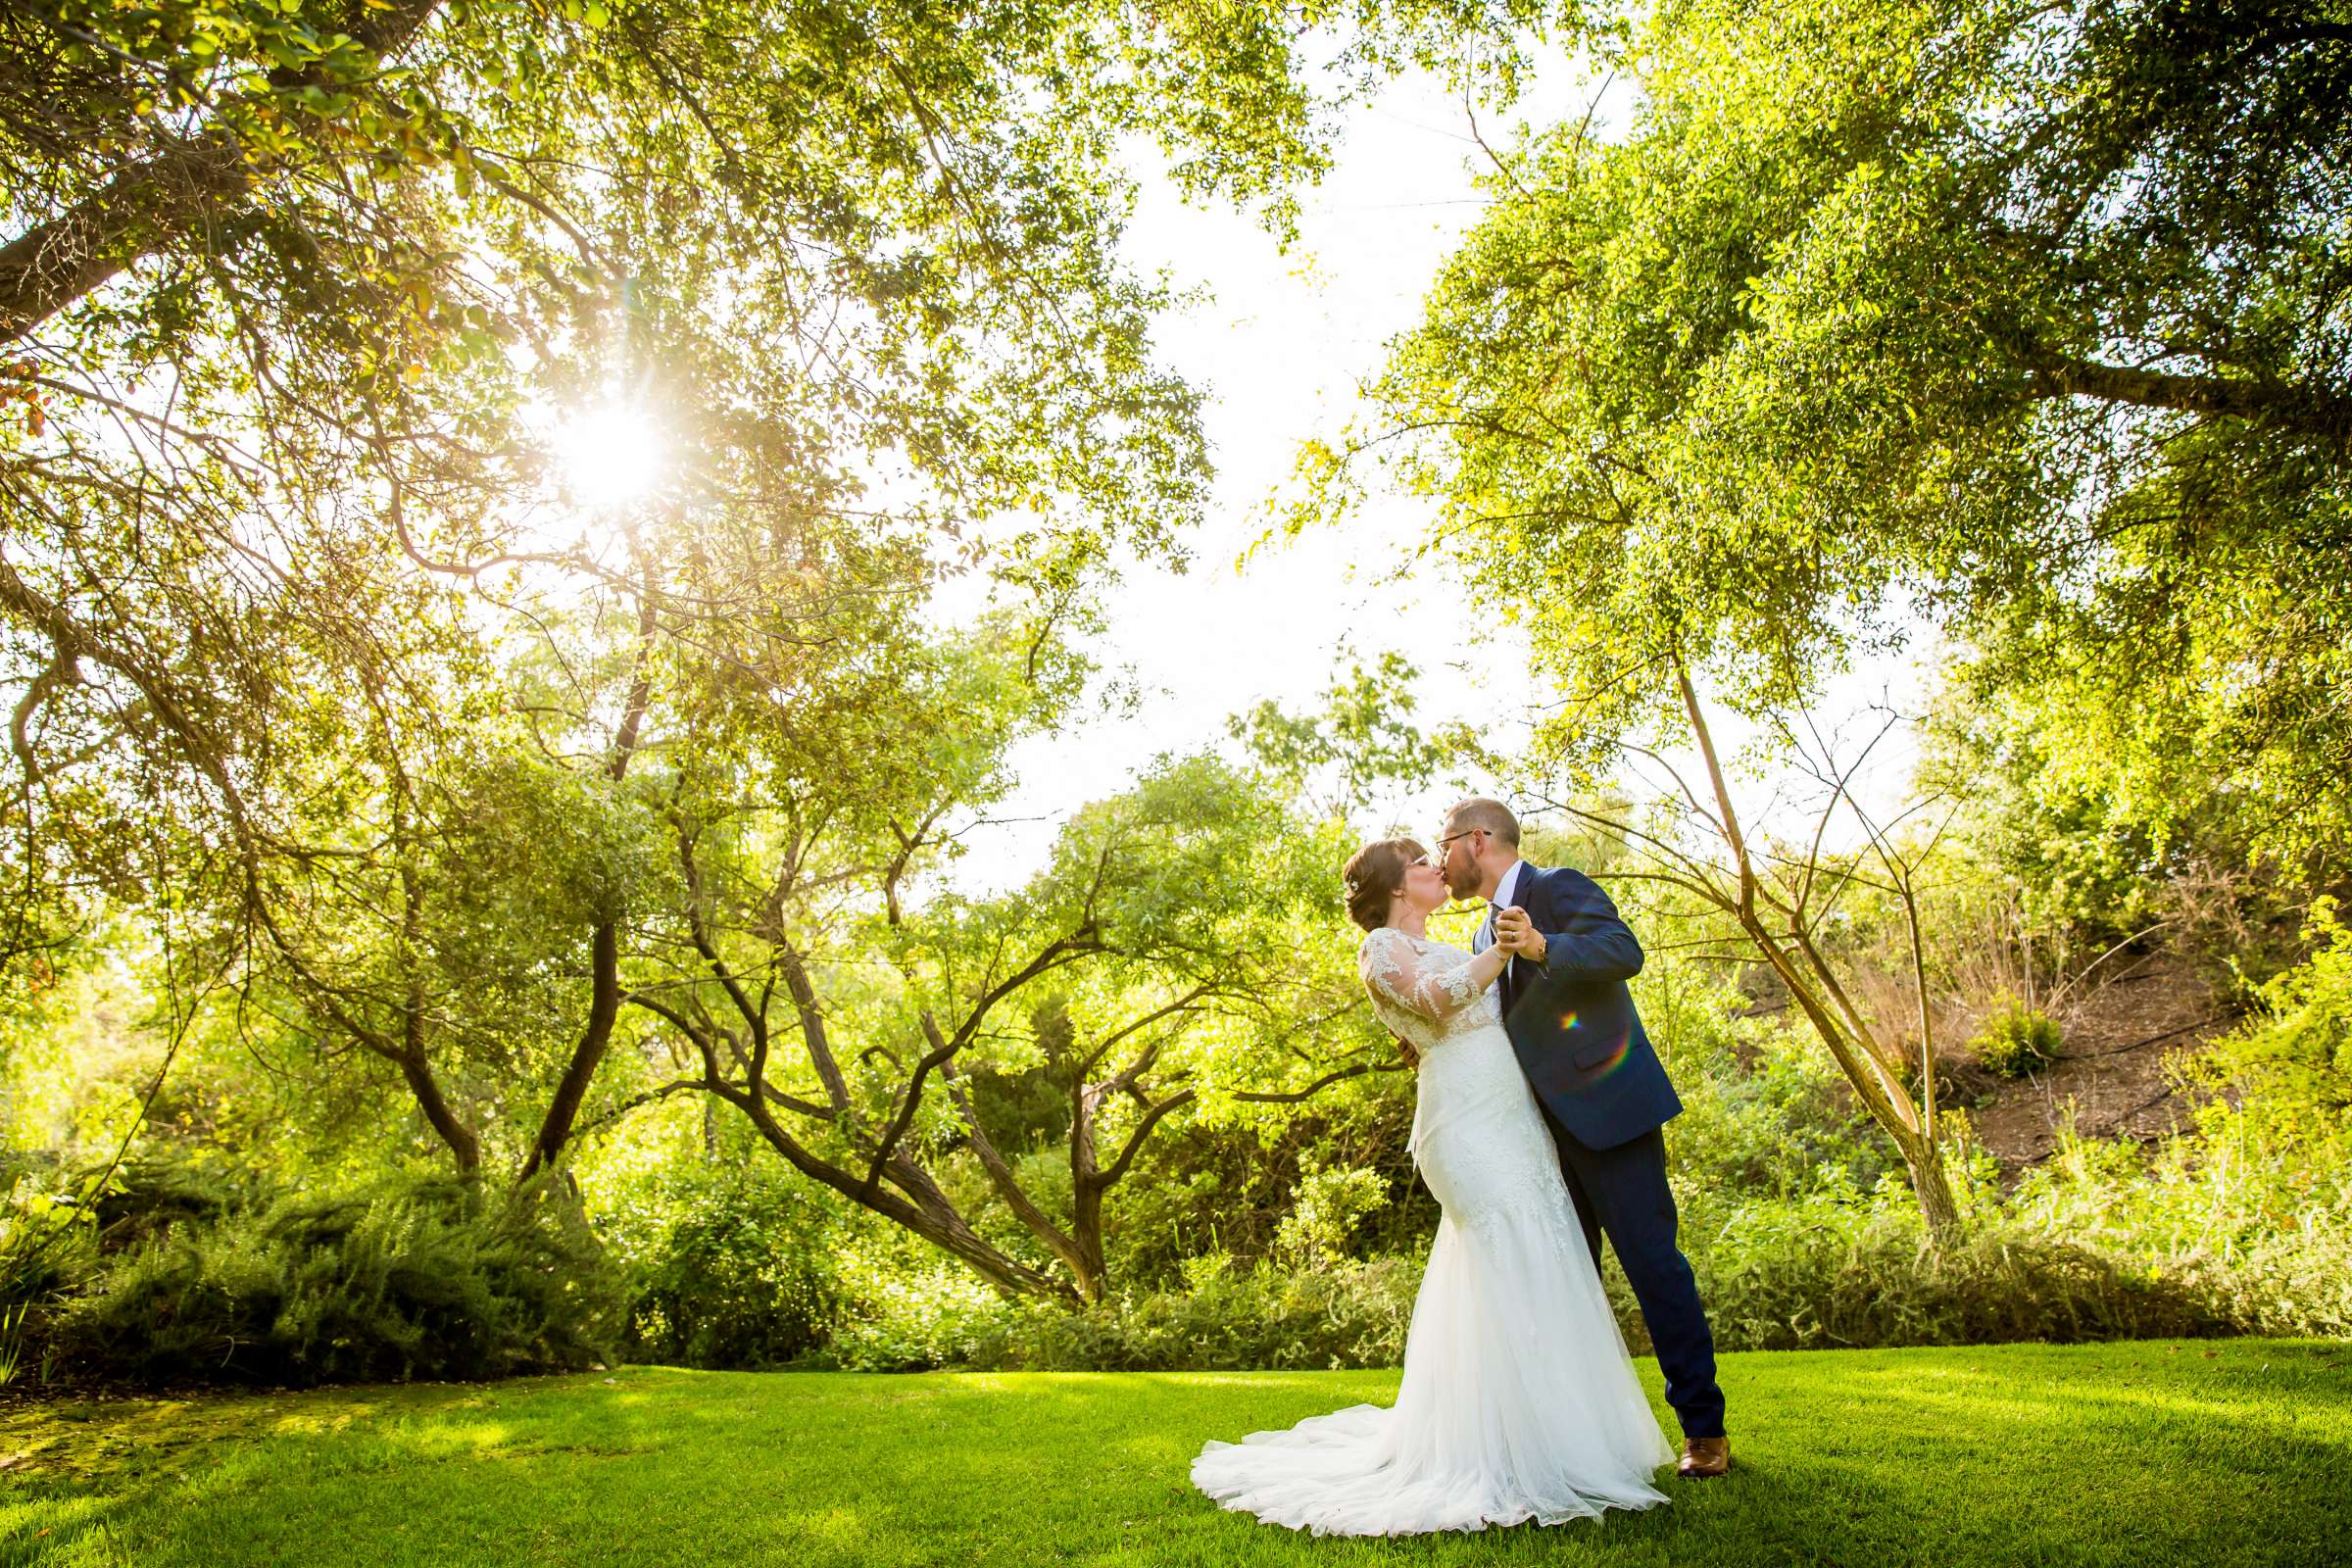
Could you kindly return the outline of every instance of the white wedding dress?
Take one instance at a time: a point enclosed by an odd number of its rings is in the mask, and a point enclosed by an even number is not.
[[[1394,1407],[1358,1404],[1235,1443],[1209,1442],[1191,1467],[1196,1486],[1228,1508],[1320,1535],[1395,1535],[1595,1517],[1606,1507],[1644,1508],[1667,1500],[1650,1477],[1673,1453],[1639,1384],[1556,1163],[1555,1144],[1502,1028],[1497,988],[1472,985],[1469,953],[1383,927],[1363,942],[1358,964],[1380,1020],[1411,1042],[1422,1056],[1411,1152],[1443,1211],[1410,1324],[1401,1382]]]

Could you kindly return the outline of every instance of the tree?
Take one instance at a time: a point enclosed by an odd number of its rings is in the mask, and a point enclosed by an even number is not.
[[[1614,681],[1655,650],[1627,651],[1621,627],[1659,626],[1740,705],[1792,701],[1826,669],[1884,649],[1924,612],[1980,647],[1986,682],[2020,684],[2062,665],[2146,795],[2187,752],[2280,855],[2331,854],[2346,816],[2344,488],[2352,401],[2345,211],[2352,14],[2335,5],[2223,6],[2188,0],[2101,0],[2053,7],[1987,0],[1838,7],[1674,4],[1644,15],[1611,63],[1638,87],[1638,111],[1615,142],[1575,117],[1497,156],[1488,213],[1452,260],[1379,387],[1383,419],[1309,462],[1330,500],[1393,453],[1406,480],[1443,501],[1442,529],[1476,533],[1470,568],[1496,602],[1524,606],[1541,654],[1592,701],[1596,733],[1660,695],[1655,683]]]
[[[1168,556],[1202,492],[1195,393],[1154,362],[1148,327],[1161,288],[1128,271],[1115,246],[1132,188],[1111,148],[1123,134],[1159,138],[1194,191],[1272,201],[1323,159],[1319,102],[1407,58],[1466,65],[1524,13],[1508,3],[1320,10],[1305,20],[1339,50],[1326,79],[1289,13],[977,4],[949,11],[531,0],[372,0],[295,7],[242,0],[145,9],[53,0],[0,16],[0,167],[11,229],[0,249],[0,334],[12,345],[0,437],[0,679],[15,696],[0,829],[11,841],[11,962],[62,942],[94,898],[149,899],[159,881],[212,915],[213,940],[329,1054],[355,1049],[393,1067],[462,1168],[510,1142],[524,1174],[560,1161],[612,1042],[634,903],[628,824],[646,810],[647,756],[676,727],[667,676],[699,658],[736,658],[776,679],[763,722],[795,725],[886,700],[858,666],[864,618],[915,615],[944,573],[980,567],[1037,600],[1043,648],[1115,548]],[[610,432],[656,425],[667,461],[651,492],[617,509],[562,466],[560,424],[595,414]],[[473,1028],[524,971],[564,991],[565,1026],[532,1011],[528,1064]],[[472,1063],[535,1085],[536,1128],[511,1141],[442,1078]],[[132,889],[91,814],[170,810],[172,855]],[[555,813],[612,827],[560,868],[489,847]],[[487,913],[530,906],[535,956],[480,939]],[[491,889],[467,869],[478,856],[525,884]]]
[[[1270,699],[1228,720],[1228,733],[1243,744],[1257,766],[1333,816],[1359,814],[1390,789],[1427,789],[1463,737],[1453,734],[1428,735],[1416,721],[1418,699],[1412,687],[1421,671],[1393,650],[1371,667],[1356,662],[1324,692],[1321,711],[1291,714]]]
[[[1544,797],[1546,805],[1587,827],[1599,829],[1638,866],[1595,870],[1595,876],[1661,885],[1689,896],[1718,929],[1692,945],[1712,956],[1761,963],[1787,993],[1839,1069],[1860,1104],[1902,1156],[1932,1241],[1937,1247],[1957,1237],[1962,1221],[1938,1135],[1935,1034],[1919,876],[1951,820],[1947,804],[1936,796],[1915,802],[1893,820],[1880,821],[1856,799],[1853,781],[1898,720],[1889,717],[1856,755],[1845,759],[1804,716],[1797,725],[1782,719],[1779,754],[1795,760],[1822,790],[1809,836],[1790,842],[1758,834],[1736,802],[1704,705],[1687,667],[1676,664],[1672,678],[1705,776],[1695,787],[1658,752],[1629,741],[1621,749],[1629,761],[1662,770],[1672,785],[1659,821],[1642,821],[1619,808],[1596,808],[1574,795]],[[1858,1002],[1834,935],[1850,913],[1838,906],[1856,887],[1876,890],[1899,909],[1917,1039],[1917,1060],[1907,1061],[1898,1031]],[[1906,841],[1897,829],[1942,806],[1943,818],[1924,841]],[[1860,849],[1828,850],[1830,832],[1841,815],[1862,834]]]
[[[906,643],[888,686],[898,700],[865,722],[767,737],[749,754],[690,746],[668,804],[680,896],[648,941],[625,1000],[661,1025],[646,1046],[676,1074],[636,1099],[699,1092],[732,1105],[792,1168],[937,1246],[1005,1292],[1093,1301],[1106,1291],[1105,1203],[1155,1133],[1181,1114],[1226,1102],[1290,1103],[1378,1068],[1380,1036],[1361,1027],[1353,970],[1331,916],[1331,872],[1345,856],[1337,825],[1302,821],[1279,785],[1207,759],[1169,760],[1127,793],[1074,814],[1044,870],[1021,889],[991,897],[956,896],[937,879],[962,833],[1009,784],[1005,753],[1022,733],[1051,718],[1066,670],[1032,665],[1023,638],[1002,636],[928,648]],[[1066,1194],[1035,1188],[991,1134],[991,1101],[1016,1072],[1050,1064],[1065,1095]],[[1012,1232],[995,1231],[940,1161],[965,1159]]]
[[[1705,738],[1697,682],[1751,716],[1800,705],[1830,672],[1899,643],[1925,612],[2020,679],[2061,647],[2122,729],[2143,689],[2239,789],[2266,797],[2274,849],[2328,843],[2345,797],[2343,489],[2352,390],[2344,212],[2352,31],[2340,7],[2111,0],[2054,7],[1987,0],[1762,8],[1693,0],[1631,20],[1607,61],[1639,90],[1631,124],[1612,142],[1584,115],[1494,152],[1489,204],[1373,389],[1378,418],[1305,454],[1303,520],[1342,514],[1378,465],[1439,504],[1433,538],[1456,541],[1474,591],[1528,627],[1538,660],[1566,697],[1545,733],[1572,776],[1591,777],[1625,739]],[[1912,1160],[1933,1222],[1938,1184],[1898,1104],[1848,1074]],[[1735,909],[1748,908],[1757,883],[1735,844]],[[1748,931],[1767,961],[1795,933]],[[1856,1031],[1831,1007],[1824,1041]]]

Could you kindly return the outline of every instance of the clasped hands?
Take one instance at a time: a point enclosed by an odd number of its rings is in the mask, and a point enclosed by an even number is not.
[[[1534,928],[1531,917],[1523,907],[1511,905],[1498,911],[1495,922],[1495,945],[1509,952],[1516,957],[1522,956],[1541,963],[1548,948],[1544,936]]]

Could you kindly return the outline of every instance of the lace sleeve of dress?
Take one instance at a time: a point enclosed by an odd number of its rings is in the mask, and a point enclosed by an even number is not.
[[[1359,955],[1359,970],[1366,985],[1376,996],[1426,1019],[1437,1020],[1470,1003],[1481,991],[1472,978],[1472,959],[1455,963],[1426,958],[1400,931],[1385,926],[1367,936]]]

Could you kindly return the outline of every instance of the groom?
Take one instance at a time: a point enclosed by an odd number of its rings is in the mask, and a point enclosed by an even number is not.
[[[1721,1476],[1729,1465],[1724,1396],[1717,1384],[1711,1335],[1690,1265],[1677,1247],[1677,1209],[1667,1177],[1662,1124],[1683,1108],[1640,1019],[1626,982],[1642,967],[1642,951],[1604,891],[1574,868],[1540,868],[1519,859],[1517,818],[1498,801],[1474,797],[1451,808],[1439,838],[1436,858],[1454,897],[1485,899],[1490,910],[1472,946],[1480,953],[1499,943],[1514,954],[1499,980],[1506,1029],[1518,1059],[1551,1127],[1566,1181],[1597,1269],[1605,1234],[1636,1295],[1664,1377],[1665,1393],[1687,1435],[1678,1474],[1689,1479]]]

